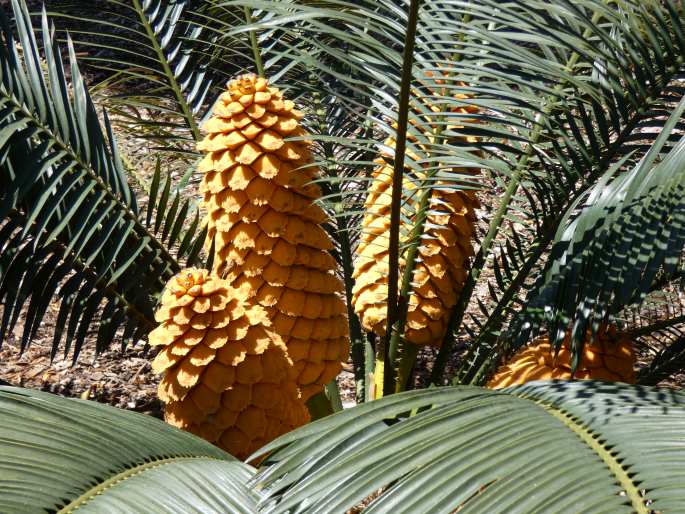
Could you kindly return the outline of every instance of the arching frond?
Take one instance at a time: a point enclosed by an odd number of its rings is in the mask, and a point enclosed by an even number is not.
[[[46,393],[3,386],[0,390],[0,446],[3,456],[3,473],[0,479],[0,511],[17,513],[71,511],[97,512],[110,511],[128,512],[142,510],[161,512],[229,512],[239,514],[254,514],[258,495],[245,485],[255,471],[206,441],[177,429],[153,417],[117,409],[96,403],[64,398]]]
[[[544,278],[540,280],[522,318],[523,327],[518,340],[525,340],[528,334],[544,323],[554,335],[562,338],[570,322],[578,351],[582,351],[586,330],[594,329],[610,315],[615,315],[627,305],[641,302],[646,296],[660,271],[668,276],[676,271],[685,243],[685,202],[683,198],[685,187],[685,138],[680,140],[661,160],[659,155],[685,110],[684,99],[670,117],[655,143],[631,171],[615,178],[616,167],[612,168],[598,184],[589,190],[587,198],[567,211],[565,221],[558,230],[554,248]]]
[[[507,352],[499,339],[538,276],[563,214],[618,161],[627,169],[626,155],[638,160],[653,144],[664,113],[683,96],[677,81],[684,71],[679,57],[684,46],[681,3],[624,1],[620,6],[599,0],[506,2],[457,0],[305,3],[249,1],[249,6],[267,13],[256,29],[270,31],[278,45],[265,62],[277,70],[279,61],[316,76],[321,94],[334,94],[349,117],[363,127],[366,122],[396,141],[395,148],[351,134],[337,140],[337,144],[393,155],[395,199],[392,230],[405,235],[423,231],[421,211],[423,193],[448,182],[453,189],[484,188],[482,197],[496,192],[488,228],[452,317],[454,331],[470,326],[464,315],[473,304],[483,269],[491,285],[491,300],[482,301],[487,319],[474,330],[479,356],[468,355],[459,375],[463,381],[481,380],[496,356]],[[403,302],[410,283],[396,280],[395,259],[409,258],[421,239],[391,236],[388,278],[389,320],[399,322],[394,331],[402,333]],[[454,341],[451,332],[445,340],[436,365],[434,379],[439,384]],[[248,2],[224,1],[216,5],[241,6]],[[479,111],[464,113],[463,108],[473,104]],[[250,29],[242,26],[236,34]]]
[[[46,73],[41,66],[37,42],[24,1],[12,0],[18,40],[4,14],[0,12],[0,65],[2,72],[0,91],[0,260],[0,300],[4,304],[0,336],[13,328],[23,307],[27,306],[22,342],[24,348],[36,332],[54,295],[61,299],[53,342],[53,357],[64,338],[66,353],[73,350],[76,358],[88,331],[98,326],[97,351],[107,348],[121,327],[124,341],[140,338],[153,324],[152,309],[168,278],[181,269],[181,258],[197,259],[203,236],[198,239],[194,232],[196,226],[185,227],[188,205],[175,200],[176,209],[152,202],[147,209],[157,208],[154,231],[141,218],[133,191],[128,186],[108,119],[104,112],[104,131],[79,71],[71,44],[69,60],[71,84],[67,83],[60,53],[45,13],[41,19]],[[187,229],[184,241],[173,256],[171,247],[178,241],[182,227]],[[154,236],[161,226],[161,237]]]
[[[538,382],[498,391],[466,386],[438,388],[395,395],[320,420],[275,440],[258,453],[268,456],[253,481],[263,494],[258,511],[272,514],[290,512],[338,513],[354,508],[365,513],[463,512],[494,513],[551,511],[592,513],[602,511],[619,513],[682,510],[685,500],[681,486],[683,450],[673,445],[674,434],[681,433],[684,421],[682,392],[598,382],[581,381],[577,382]]]
[[[201,139],[199,123],[229,77],[241,72],[248,61],[244,56],[230,58],[223,52],[217,50],[244,45],[237,39],[227,41],[210,21],[213,15],[209,2],[190,0],[99,0],[70,9],[62,7],[53,14],[60,18],[60,26],[68,31],[78,49],[85,54],[79,59],[104,78],[97,88],[109,93],[98,97],[98,101],[117,117],[118,123],[129,129],[129,136],[150,139],[154,148],[183,153],[195,151],[195,143]]]

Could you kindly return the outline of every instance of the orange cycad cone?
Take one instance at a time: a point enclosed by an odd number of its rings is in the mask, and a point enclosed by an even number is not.
[[[325,212],[313,201],[322,196],[319,187],[311,183],[319,171],[312,163],[310,143],[303,139],[289,141],[285,138],[302,138],[306,135],[299,122],[303,115],[275,88],[269,87],[266,79],[245,75],[230,83],[214,108],[213,115],[202,127],[208,134],[197,148],[207,154],[198,167],[204,175],[201,187],[209,230],[208,241],[215,244],[215,271],[236,288],[241,301],[254,303],[266,309],[273,328],[283,339],[296,369],[297,379],[305,399],[322,390],[325,384],[336,377],[348,355],[348,329],[345,306],[340,296],[343,284],[335,274],[336,262],[329,252],[334,246],[321,224],[326,220]]]
[[[414,344],[439,346],[447,330],[448,318],[466,279],[468,258],[473,255],[472,241],[474,233],[475,211],[478,201],[473,191],[450,188],[443,182],[437,182],[431,195],[425,227],[418,250],[418,257],[415,263],[404,336],[406,340]],[[381,336],[385,334],[387,319],[387,282],[389,255],[389,237],[393,169],[391,163],[392,155],[388,152],[375,161],[377,166],[372,175],[373,180],[365,204],[365,214],[362,224],[363,233],[355,255],[353,306],[364,328]],[[414,204],[410,211],[416,211],[418,194],[408,195],[416,185],[406,179],[403,186],[406,195],[405,202]],[[476,112],[476,108],[468,105],[458,109],[463,114]],[[391,149],[395,149],[395,140],[391,138],[384,144]],[[418,160],[418,156],[407,150],[407,159]],[[473,170],[455,169],[454,173],[471,174]],[[405,263],[400,259],[400,278]],[[408,241],[400,241],[401,247]]]
[[[562,347],[556,357],[547,337],[542,337],[517,353],[505,364],[498,369],[494,377],[488,382],[487,387],[495,389],[502,388],[535,380],[550,380],[555,379],[568,380],[572,379],[571,370],[569,340],[565,340]],[[618,333],[613,326],[606,330],[601,330],[592,344],[587,341],[585,345],[582,359],[573,378],[618,382],[635,383],[634,369],[635,357],[631,340],[624,335]]]
[[[154,373],[165,373],[158,387],[159,398],[166,403],[165,418],[170,424],[197,434],[242,459],[278,436],[308,422],[308,412],[300,396],[292,365],[281,339],[270,330],[266,312],[259,306],[246,308],[226,281],[209,275],[206,270],[188,269],[173,277],[165,291],[155,319],[161,324],[149,334],[150,345],[163,347],[152,363]]]

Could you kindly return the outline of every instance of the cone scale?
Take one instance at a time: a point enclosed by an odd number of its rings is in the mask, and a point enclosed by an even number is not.
[[[323,390],[325,384],[336,377],[348,355],[349,348],[346,309],[342,299],[343,285],[335,274],[336,262],[330,253],[333,243],[321,225],[327,220],[325,212],[314,202],[322,195],[319,187],[312,183],[319,171],[312,163],[310,145],[300,124],[302,114],[263,78],[247,75],[230,82],[203,128],[207,135],[197,148],[206,154],[198,169],[204,174],[201,186],[203,204],[207,211],[208,246],[215,242],[214,271],[238,291],[240,300],[264,307],[275,332],[283,339],[296,370],[297,382],[305,399]]]
[[[166,422],[202,437],[242,459],[280,435],[306,423],[310,419],[300,396],[293,367],[282,340],[272,331],[265,310],[258,306],[245,308],[237,298],[236,293],[225,280],[210,276],[206,270],[188,269],[172,278],[165,291],[155,319],[161,324],[149,334],[150,345],[162,347],[152,364],[154,372],[164,374],[158,388],[158,396],[166,404],[165,415]]]
[[[582,358],[573,377],[571,371],[571,355],[569,337],[565,340],[557,356],[547,337],[541,337],[517,353],[505,364],[500,367],[486,386],[495,389],[524,383],[535,380],[557,380],[585,379],[615,382],[636,383],[634,370],[635,358],[631,340],[616,331],[615,326],[608,329],[600,331],[592,344],[586,342]]]
[[[404,334],[404,340],[419,345],[440,346],[446,333],[449,316],[466,279],[468,259],[473,255],[472,239],[474,234],[475,210],[478,206],[478,201],[473,191],[450,189],[447,184],[438,182],[431,193],[425,227],[418,249],[418,257],[415,263]],[[363,233],[355,254],[353,305],[365,330],[384,337],[387,323],[387,281],[389,261],[389,234],[393,169],[391,164],[395,141],[391,137],[384,145],[390,149],[375,161],[376,167],[372,174],[371,187],[365,202],[365,214],[362,224]],[[403,187],[408,196],[416,186],[406,178]],[[465,106],[456,110],[463,114],[477,112],[474,106]],[[453,169],[454,174],[473,174],[473,170]],[[407,150],[407,156],[415,161],[419,157]],[[405,265],[404,260],[400,257],[400,277]],[[418,175],[416,182],[426,178]],[[407,244],[407,240],[399,242],[401,246]],[[404,199],[415,204],[417,200]]]

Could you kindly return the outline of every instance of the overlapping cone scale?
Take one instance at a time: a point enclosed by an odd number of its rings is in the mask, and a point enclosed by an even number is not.
[[[565,340],[560,351],[556,355],[547,337],[541,337],[517,353],[506,363],[499,368],[491,380],[487,383],[487,387],[496,389],[524,383],[535,380],[553,380],[588,379],[615,382],[635,383],[634,363],[635,357],[631,340],[623,334],[618,333],[614,326],[598,333],[594,342],[586,341],[582,358],[573,378],[571,372],[571,355],[569,337]]]
[[[206,270],[187,269],[172,278],[163,294],[161,304],[155,316],[160,325],[149,334],[150,345],[162,347],[152,364],[155,373],[165,373],[158,387],[158,396],[166,403],[165,418],[170,424],[197,434],[242,459],[276,437],[306,423],[309,419],[308,412],[300,395],[292,362],[280,337],[271,330],[268,314],[263,307],[243,305],[227,281],[210,275]]]
[[[302,113],[274,87],[270,87],[265,79],[245,74],[230,83],[203,127],[207,135],[197,148],[206,154],[198,168],[204,174],[201,186],[209,231],[206,245],[215,247],[214,272],[223,277],[237,290],[240,300],[264,307],[275,331],[282,337],[297,372],[297,381],[305,398],[314,394],[337,375],[348,355],[348,332],[345,306],[341,298],[343,288],[340,280],[335,274],[336,262],[329,252],[334,245],[322,226],[327,214],[314,201],[321,196],[320,188],[312,182],[320,172],[312,162],[310,144],[300,124]]]
[[[469,190],[458,190],[444,182],[437,182],[431,194],[427,217],[415,264],[404,335],[406,341],[421,345],[440,346],[447,329],[448,319],[466,279],[468,259],[473,255],[472,239],[474,234],[475,210],[479,204],[474,192]],[[377,159],[369,192],[365,201],[365,215],[363,219],[361,240],[355,252],[353,306],[364,328],[381,336],[385,335],[387,320],[387,282],[389,262],[389,236],[393,169],[391,164],[392,156],[390,151]],[[406,196],[405,205],[413,202],[411,212],[416,212],[418,194],[411,196],[416,183],[405,179],[403,185]],[[453,169],[454,174],[473,174],[473,170]],[[387,148],[395,149],[395,140],[391,138],[384,143]],[[472,106],[464,106],[463,113],[473,113],[477,109]],[[408,159],[419,160],[409,149],[406,153]],[[400,259],[400,282],[405,264],[404,260]],[[400,246],[404,246],[408,241],[400,241]]]

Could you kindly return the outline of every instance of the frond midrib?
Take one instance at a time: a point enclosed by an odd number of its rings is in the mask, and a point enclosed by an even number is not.
[[[160,46],[156,36],[144,12],[139,0],[133,0],[133,5],[139,17],[141,23],[144,27],[149,40],[161,65],[170,87],[182,112],[185,121],[195,141],[199,141],[201,137],[200,131],[190,108],[171,68],[163,49]]]
[[[543,400],[529,397],[525,394],[509,393],[519,398],[530,401],[557,419],[577,436],[604,464],[613,475],[619,485],[626,494],[637,514],[650,514],[650,510],[645,503],[645,499],[641,493],[637,483],[631,478],[628,470],[606,446],[599,439],[599,435],[593,432],[580,420],[565,410]]]
[[[95,278],[94,284],[102,291],[106,291],[110,298],[113,297],[126,306],[127,314],[135,317],[150,330],[156,326],[154,320],[149,318],[138,307],[138,306],[130,301],[115,288],[108,284],[104,276],[100,277],[96,271],[94,271],[92,267],[85,263],[81,256],[75,257],[73,248],[67,255],[64,251],[67,247],[63,242],[56,239],[51,244],[59,246],[61,250],[61,260],[65,260],[65,257],[69,256],[72,262],[71,267],[74,269],[88,274]],[[12,208],[9,213],[10,217],[15,216],[23,219],[25,216],[22,212]]]
[[[71,502],[57,511],[57,514],[64,514],[74,512],[85,505],[97,496],[137,475],[169,464],[187,461],[206,460],[222,460],[215,457],[208,456],[179,457],[170,457],[146,462],[125,470],[91,487]]]
[[[83,161],[78,154],[76,154],[71,146],[63,142],[60,136],[53,131],[51,127],[47,126],[30,111],[14,95],[9,93],[3,85],[0,88],[0,93],[14,105],[16,111],[20,113],[42,132],[54,141],[57,146],[63,151],[80,167],[86,171],[89,179],[97,183],[99,187],[105,194],[108,199],[116,204],[124,218],[133,222],[139,237],[141,230],[149,239],[149,245],[160,251],[167,261],[171,264],[175,271],[179,271],[181,268],[176,259],[171,255],[166,247],[151,233],[145,228],[138,218],[127,205],[125,205],[119,197],[113,193],[112,189],[93,170],[91,166]]]

